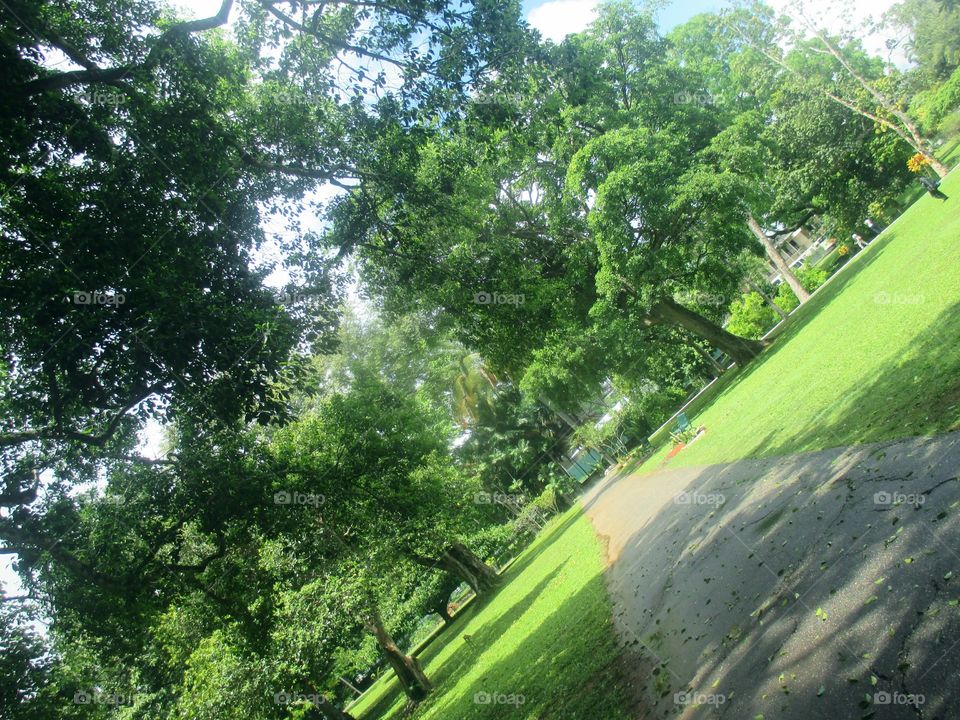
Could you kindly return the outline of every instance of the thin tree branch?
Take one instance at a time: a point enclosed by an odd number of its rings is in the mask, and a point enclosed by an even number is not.
[[[315,23],[313,28],[308,28],[279,10],[274,5],[273,0],[259,0],[259,4],[272,15],[288,26],[297,30],[302,33],[313,36],[325,44],[328,49],[340,48],[368,58],[391,64],[403,70],[407,70],[407,65],[400,61],[372,50],[367,49],[350,43],[345,40],[338,41],[323,33],[317,28]]]
[[[833,101],[893,131],[910,146],[919,151],[925,152],[921,144],[911,137],[896,123],[863,109],[857,105],[821,86],[815,86],[816,90]],[[731,29],[745,40],[750,47],[759,52],[770,61],[799,79],[803,84],[808,85],[807,80],[801,73],[756,43],[741,30],[725,20],[722,21]]]
[[[22,93],[27,97],[45,92],[65,89],[76,85],[102,83],[107,84],[114,84],[138,72],[149,71],[159,63],[165,50],[179,37],[184,37],[194,33],[203,32],[226,24],[233,4],[233,0],[223,0],[220,10],[211,17],[177,23],[165,30],[156,40],[143,62],[137,64],[120,66],[112,68],[101,68],[85,58],[79,51],[71,47],[68,51],[51,40],[54,45],[64,51],[75,62],[86,69],[60,73],[32,80],[23,86]]]
[[[163,388],[165,381],[159,381],[144,389],[113,415],[102,432],[96,435],[75,430],[62,428],[56,425],[41,429],[0,434],[0,447],[8,447],[31,441],[56,440],[72,440],[94,446],[101,447],[106,444],[116,431],[120,423],[130,410],[149,397]]]

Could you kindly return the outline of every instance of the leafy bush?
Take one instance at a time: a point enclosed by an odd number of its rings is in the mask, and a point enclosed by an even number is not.
[[[756,339],[764,335],[779,319],[775,311],[767,304],[759,293],[753,291],[742,296],[731,305],[730,318],[727,328],[731,333],[745,337]],[[781,305],[784,310],[787,309]]]
[[[524,507],[520,515],[514,521],[515,532],[522,537],[527,535],[534,536],[542,529],[547,519],[546,514],[539,508],[532,503]]]
[[[799,305],[799,301],[794,293],[788,284],[785,282],[778,286],[778,290],[776,295],[774,301],[783,311],[788,313],[793,311]]]
[[[555,492],[558,496],[563,495],[570,495],[574,493],[578,490],[578,483],[569,475],[564,471],[553,470],[550,474],[548,479],[547,486],[553,488]]]
[[[519,534],[536,533],[540,531],[546,522],[560,511],[559,499],[556,486],[551,485],[546,487],[542,493],[524,506],[520,514],[514,522],[515,531]]]
[[[637,405],[638,414],[648,419],[653,427],[657,427],[671,417],[678,407],[687,398],[687,392],[680,387],[655,385],[656,389],[645,393],[638,398],[632,399]]]
[[[795,273],[803,288],[809,292],[813,292],[823,284],[829,278],[830,274],[826,269],[815,267],[797,269]],[[779,286],[774,302],[786,312],[790,312],[798,306],[799,302],[789,285],[785,282]]]
[[[503,564],[515,550],[515,539],[513,529],[509,523],[488,526],[477,532],[472,534],[465,540],[465,544],[477,555],[486,561],[491,561],[498,566]]]
[[[825,270],[815,267],[804,267],[795,272],[802,286],[809,292],[813,292],[823,284],[829,277],[829,273]]]
[[[674,431],[670,433],[671,439],[674,444],[678,444],[682,443],[685,444],[691,441],[697,434],[697,429],[691,426],[683,430]]]
[[[642,441],[653,432],[656,426],[652,424],[642,405],[635,402],[628,402],[621,409],[618,414],[620,422],[620,430],[624,438],[632,442]]]
[[[532,504],[539,508],[549,515],[555,514],[559,509],[556,488],[552,486],[548,486],[544,490],[538,497],[533,500]]]
[[[947,80],[935,87],[916,94],[910,107],[917,115],[925,132],[930,133],[944,132],[943,122],[950,114],[960,106],[960,68],[957,68]]]
[[[940,133],[943,137],[948,138],[954,137],[960,134],[960,109],[948,115],[940,124]]]

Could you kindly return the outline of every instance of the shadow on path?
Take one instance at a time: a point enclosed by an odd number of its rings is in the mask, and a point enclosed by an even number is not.
[[[624,644],[638,649],[661,672],[639,679],[659,716],[751,718],[761,714],[768,718],[949,718],[960,698],[960,433],[949,435],[673,471],[622,479],[603,488],[590,503],[588,513],[598,533],[609,537],[612,563],[607,575],[618,631]],[[692,691],[705,703],[723,696],[723,704],[686,704],[674,694]],[[905,703],[910,696],[924,696],[919,711]]]

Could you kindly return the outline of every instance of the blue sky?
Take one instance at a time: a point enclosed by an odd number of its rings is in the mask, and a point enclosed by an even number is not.
[[[868,18],[878,19],[897,0],[800,0],[801,9],[816,25],[834,30],[852,30],[863,38],[867,49],[903,67],[907,61],[902,49],[892,52],[885,49],[886,31],[865,38],[860,24]],[[582,31],[589,23],[600,0],[523,0],[523,11],[529,23],[541,32],[542,36],[558,42],[567,34]],[[661,32],[665,33],[701,13],[718,11],[731,4],[729,0],[669,0],[665,8],[660,11],[658,18]],[[777,12],[786,12],[792,16],[796,15],[798,9],[794,0],[766,0]]]
[[[592,15],[593,8],[598,4],[596,0],[524,0],[523,5],[524,13],[535,27],[546,37],[557,40],[567,33],[582,30]],[[661,31],[665,32],[700,13],[716,11],[727,4],[721,0],[674,0],[661,11],[658,18]]]
[[[537,28],[544,37],[559,41],[568,33],[582,31],[589,24],[599,0],[522,0],[523,11],[531,25]],[[867,15],[877,18],[897,0],[799,0],[803,9],[818,25],[835,29],[856,27]],[[730,4],[729,0],[667,0],[666,7],[659,13],[659,23],[662,32],[666,32],[697,14],[718,10]],[[207,17],[214,14],[223,0],[167,0],[195,17]],[[789,6],[795,5],[794,0],[765,0],[775,9],[781,12],[787,11]],[[866,42],[868,49],[883,54],[883,37],[877,36]],[[789,7],[792,14],[796,11],[795,7]]]
[[[589,21],[594,7],[598,4],[598,0],[523,0],[522,6],[525,15],[547,36],[558,39],[568,32],[576,32],[582,30]],[[699,13],[715,11],[727,4],[724,0],[672,0],[660,14],[661,31],[666,31]],[[204,17],[214,14],[223,0],[170,0],[173,4],[189,11],[197,17]],[[891,0],[857,0],[857,1],[888,5]]]

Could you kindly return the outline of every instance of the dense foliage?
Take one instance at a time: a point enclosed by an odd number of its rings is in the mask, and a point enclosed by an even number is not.
[[[705,382],[763,352],[765,332],[827,278],[827,272],[804,266],[775,289],[767,263],[781,237],[811,225],[845,243],[896,208],[915,171],[943,174],[930,139],[948,136],[959,102],[958,10],[926,0],[904,0],[886,19],[904,33],[915,67],[900,70],[868,52],[860,40],[789,22],[762,4],[694,18],[664,35],[651,5],[607,1],[588,28],[553,44],[522,23],[518,2],[226,0],[211,18],[183,19],[159,0],[8,0],[0,14],[0,98],[0,286],[5,304],[0,365],[0,540],[24,587],[0,605],[0,716],[14,718],[347,718],[344,702],[380,672],[394,671],[412,704],[434,690],[412,651],[470,593],[482,602],[499,588],[498,569],[578,490],[569,466],[592,450],[608,464],[639,445]],[[162,434],[163,453],[141,446],[147,427]]]

